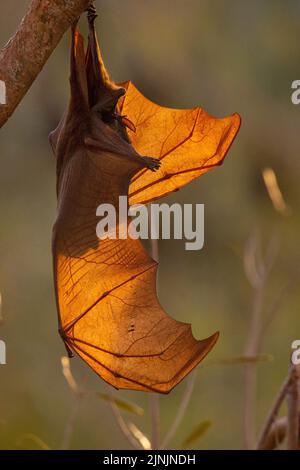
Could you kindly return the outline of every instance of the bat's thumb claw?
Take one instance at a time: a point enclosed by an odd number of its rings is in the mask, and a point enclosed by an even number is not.
[[[156,158],[148,157],[143,157],[143,158],[145,161],[145,166],[152,171],[156,171],[160,168],[161,164],[160,160]]]

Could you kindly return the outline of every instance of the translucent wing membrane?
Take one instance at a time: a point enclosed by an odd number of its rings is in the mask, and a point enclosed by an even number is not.
[[[148,100],[128,81],[122,89],[111,82],[103,63],[96,38],[92,16],[87,54],[84,50],[83,38],[74,26],[71,56],[71,97],[69,106],[57,129],[51,136],[51,144],[57,158],[58,194],[58,212],[53,234],[54,275],[60,332],[69,352],[74,351],[102,378],[114,387],[167,393],[177,384],[205,357],[217,340],[218,333],[199,341],[193,337],[190,325],[172,319],[160,306],[156,291],[156,279],[157,263],[151,259],[139,240],[127,239],[97,239],[96,228],[99,219],[95,213],[101,203],[111,203],[118,210],[119,196],[129,196],[131,204],[150,202],[175,190],[221,163],[239,128],[240,120],[238,114],[222,119],[212,118],[200,108],[189,110],[177,110],[160,107]],[[117,234],[120,227],[117,216]]]
[[[121,102],[120,108],[121,114],[126,116],[135,126],[135,131],[128,129],[128,133],[133,146],[142,155],[150,155],[160,159],[162,164],[159,171],[153,174],[147,170],[142,170],[132,179],[129,192],[130,204],[147,203],[164,196],[184,186],[214,167],[222,163],[240,127],[240,116],[236,114],[222,119],[210,116],[200,107],[187,110],[174,109],[162,107],[145,98],[137,89],[131,81],[121,84],[126,89],[126,93]]]

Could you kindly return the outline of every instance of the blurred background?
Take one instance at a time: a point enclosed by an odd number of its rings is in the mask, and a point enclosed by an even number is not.
[[[204,422],[209,421],[211,425],[201,439],[185,445],[203,449],[239,449],[245,446],[245,393],[247,386],[252,397],[246,399],[246,411],[258,432],[287,373],[292,341],[300,338],[299,257],[299,108],[291,103],[291,82],[300,78],[299,21],[300,3],[296,0],[225,0],[147,0],[97,0],[99,15],[97,26],[104,59],[113,79],[119,81],[131,79],[146,96],[162,105],[187,108],[200,104],[209,113],[220,117],[239,112],[243,120],[240,132],[223,165],[168,198],[166,202],[205,203],[205,248],[199,252],[185,251],[184,241],[159,241],[159,291],[162,304],[174,318],[191,323],[195,337],[204,338],[219,329],[221,336],[214,350],[198,368],[192,397],[183,419],[169,447],[181,447],[188,436]],[[66,34],[40,75],[8,123],[1,129],[0,140],[1,165],[0,180],[0,285],[3,321],[0,327],[0,336],[7,344],[7,365],[0,365],[0,447],[4,449],[51,447],[62,447],[70,421],[72,430],[67,440],[71,449],[124,449],[129,447],[106,401],[95,395],[82,399],[79,406],[62,373],[61,358],[66,352],[57,332],[57,318],[52,277],[51,232],[56,210],[55,181],[55,163],[48,142],[48,133],[56,126],[68,100],[69,34]],[[29,0],[11,0],[1,3],[0,28],[0,45],[4,45],[16,29],[29,4]],[[147,435],[152,434],[147,394],[113,391],[114,398],[130,400],[144,409],[143,417],[122,409],[123,416],[134,423]],[[162,436],[168,431],[177,411],[187,383],[187,379],[168,395],[160,398]],[[78,383],[95,392],[108,393],[106,385],[75,357],[71,362],[72,371]],[[267,166],[275,173],[284,199],[275,210],[261,173]],[[272,266],[258,286],[254,283],[251,260],[256,255]],[[251,353],[271,355],[272,359],[248,366],[238,358]],[[263,336],[253,331],[253,318],[256,314],[263,327]],[[256,403],[253,403],[253,386],[257,369]],[[253,334],[260,347],[253,347]],[[272,195],[271,178],[266,178]]]

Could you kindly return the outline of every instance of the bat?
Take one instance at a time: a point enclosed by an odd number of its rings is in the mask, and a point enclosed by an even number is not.
[[[91,7],[88,12],[89,32],[87,51],[76,23],[72,28],[70,89],[71,95],[68,107],[55,131],[50,134],[50,140],[56,159],[57,185],[57,217],[54,225],[52,242],[55,290],[60,334],[71,357],[75,352],[104,380],[116,388],[167,393],[183,379],[207,354],[217,341],[218,333],[199,341],[194,338],[189,324],[176,321],[165,312],[159,303],[156,291],[157,263],[149,255],[140,241],[132,238],[99,240],[96,234],[97,217],[96,210],[101,203],[110,203],[118,210],[119,196],[128,196],[129,204],[148,203],[182,187],[215,166],[221,164],[240,127],[240,117],[236,114],[223,119],[212,118],[201,108],[180,110],[161,107],[144,97],[130,81],[118,86],[110,79],[102,59],[95,30],[95,11]],[[117,212],[117,233],[121,227]]]

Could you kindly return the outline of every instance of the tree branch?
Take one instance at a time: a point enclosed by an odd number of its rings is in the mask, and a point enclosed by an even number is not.
[[[90,4],[92,0],[32,0],[27,13],[21,22],[17,31],[0,52],[0,80],[4,82],[6,86],[6,105],[0,105],[0,128],[4,125],[16,108],[42,69],[44,65],[68,28],[83,12]]]
[[[276,419],[282,404],[290,390],[291,384],[293,384],[295,380],[294,370],[292,367],[288,376],[285,380],[281,387],[279,392],[272,406],[267,419],[264,425],[257,445],[257,449],[259,450],[263,449],[267,447],[266,443],[268,440],[269,434]],[[295,420],[298,413],[295,411]]]

